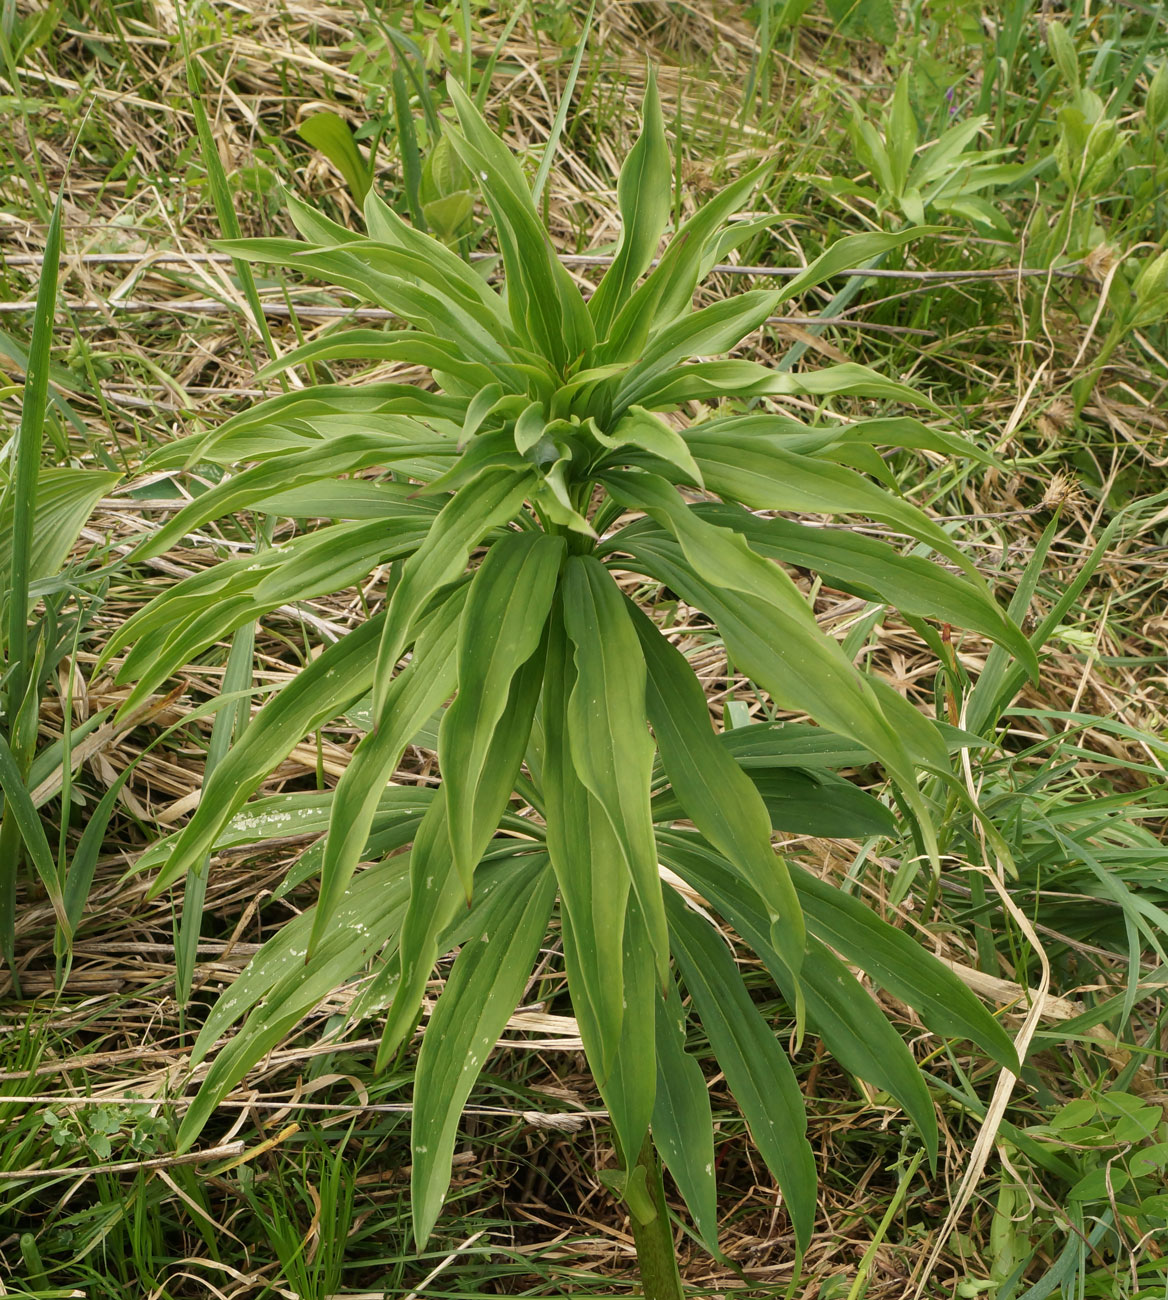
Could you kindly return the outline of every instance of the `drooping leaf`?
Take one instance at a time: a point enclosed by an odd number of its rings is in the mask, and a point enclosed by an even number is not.
[[[650,1124],[656,1097],[655,1038],[656,1006],[661,1000],[651,941],[635,897],[630,897],[625,918],[622,960],[618,990],[622,1003],[620,1036],[605,1078],[597,1083],[611,1119],[626,1176],[631,1176]],[[592,1001],[586,996],[579,1001],[584,1013],[577,1017],[589,1064],[601,1057],[604,1052],[597,1039],[599,1028],[587,1012]],[[579,945],[569,920],[564,929],[565,962],[574,1005],[582,974],[578,961]]]
[[[630,881],[610,820],[582,782],[574,767],[568,725],[569,702],[576,684],[576,670],[561,611],[556,611],[551,622],[541,714],[542,744],[540,789],[547,825],[547,846],[559,887],[566,960],[574,1009],[581,1024],[589,1024],[594,1045],[587,1055],[599,1084],[606,1084],[621,1037],[623,1014],[623,940]]]
[[[197,1039],[191,1062],[196,1065],[207,1057],[225,1030],[263,998],[262,1014],[253,1014],[244,1026],[218,1053],[179,1129],[177,1145],[180,1152],[189,1149],[222,1100],[256,1062],[277,1046],[313,1007],[364,966],[397,933],[408,890],[408,859],[396,856],[357,878],[342,910],[336,916],[327,941],[306,964],[308,937],[314,920],[311,908],[283,925],[252,960],[248,967],[218,1000]]]
[[[717,739],[710,722],[704,690],[680,651],[671,646],[649,619],[630,603],[629,610],[647,666],[647,708],[665,772],[684,813],[738,870],[767,905],[775,945],[796,979],[803,955],[804,939],[802,915],[784,862],[771,846],[771,821],[759,791]]]
[[[416,1067],[411,1141],[413,1158],[411,1184],[415,1238],[419,1249],[423,1249],[441,1210],[450,1180],[451,1162],[461,1112],[483,1064],[523,994],[545,935],[556,883],[547,863],[536,858],[512,871],[479,909],[428,1023]]]
[[[671,981],[667,1000],[656,1000],[657,1091],[652,1123],[653,1137],[708,1249],[717,1250],[718,1233],[712,1116],[705,1076],[697,1059],[685,1050],[685,1015],[675,984]]]
[[[880,754],[892,770],[911,780],[912,765],[875,699],[872,688],[847,660],[837,643],[822,635],[805,600],[783,570],[751,551],[739,534],[705,523],[668,484],[652,475],[609,475],[605,482],[619,501],[635,501],[674,532],[680,552],[664,540],[641,536],[629,548],[639,566],[714,618],[736,663],[787,707],[803,710],[831,729],[852,736]]]
[[[930,1096],[913,1057],[874,1000],[823,943],[813,935],[808,937],[807,950],[799,976],[810,1029],[822,1037],[824,1044],[846,1069],[890,1093],[904,1108],[924,1138],[932,1161],[937,1153],[937,1124]],[[662,837],[662,857],[718,911],[761,958],[790,1004],[794,1005],[794,992],[786,963],[777,959],[769,939],[767,917],[757,901],[733,876],[728,866],[691,834],[674,832]]]
[[[409,663],[394,677],[373,730],[361,739],[336,788],[322,864],[316,919],[308,948],[312,954],[331,926],[333,912],[340,904],[363,850],[379,801],[408,744],[454,688],[456,676],[454,657],[459,625],[468,591],[464,584],[434,610],[417,640]]]
[[[886,521],[959,563],[974,584],[984,591],[986,585],[977,570],[941,528],[916,507],[842,466],[788,452],[771,440],[718,435],[708,438],[698,432],[687,439],[709,489],[731,502],[752,508],[802,513],[859,514]]]
[[[914,1008],[933,1031],[948,1037],[972,1041],[1005,1068],[1017,1071],[1017,1059],[1013,1043],[1000,1024],[957,976],[905,933],[887,924],[858,898],[845,893],[803,869],[795,866],[791,877],[800,897],[809,931],[838,952],[847,962],[864,970],[873,982]]]
[[[917,391],[897,381],[889,379],[870,368],[852,363],[843,363],[816,371],[796,373],[781,371],[747,360],[727,360],[679,364],[657,374],[645,382],[635,400],[650,409],[669,410],[691,401],[712,400],[729,397],[792,396],[822,397],[851,395],[931,407],[931,402]]]
[[[130,647],[117,673],[117,680],[136,682],[119,709],[122,716],[129,714],[176,671],[242,625],[287,602],[307,599],[357,583],[377,564],[411,554],[425,537],[426,527],[408,518],[401,524],[389,519],[323,528],[261,553],[222,562],[195,574],[163,592],[114,631],[103,653],[107,659],[124,646]]]
[[[509,535],[495,544],[473,577],[458,636],[458,695],[444,716],[439,735],[439,762],[446,788],[451,849],[467,897],[474,868],[473,849],[476,795],[497,728],[530,726],[530,720],[504,714],[516,672],[537,652],[548,617],[565,546],[562,539],[529,532]]]
[[[562,585],[565,629],[572,643],[576,675],[566,714],[572,766],[589,793],[607,816],[639,904],[656,958],[661,988],[666,986],[669,968],[669,949],[652,826],[650,791],[654,746],[645,722],[645,666],[638,637],[627,612],[624,599],[605,568],[592,557],[573,557],[566,563]]]
[[[776,831],[838,839],[861,838],[873,835],[891,836],[897,830],[896,820],[887,808],[871,795],[851,783],[828,772],[800,771],[787,766],[767,769],[754,768],[748,776],[765,806],[771,827]],[[670,790],[653,798],[654,817],[659,823],[687,817],[686,811]],[[725,755],[730,754],[725,745],[720,745]]]
[[[451,854],[447,803],[448,789],[443,783],[418,832],[411,855],[411,892],[400,940],[401,978],[377,1056],[380,1066],[399,1047],[414,1024],[427,979],[440,953],[438,938],[459,912],[465,913],[469,900]],[[494,731],[474,794],[469,845],[470,858],[478,864],[496,832],[518,776],[544,676],[544,656],[537,651],[512,678],[505,711],[516,724]],[[505,852],[514,852],[513,843],[504,840]]]
[[[667,900],[673,947],[688,990],[728,1084],[746,1119],[754,1144],[780,1185],[800,1253],[810,1240],[816,1207],[817,1179],[815,1158],[806,1137],[806,1114],[799,1086],[784,1049],[753,1003],[724,941],[704,918],[690,911],[671,890]]]
[[[782,518],[767,519],[735,506],[700,505],[697,514],[742,533],[758,553],[848,583],[847,589],[894,605],[903,612],[926,617],[981,633],[1007,647],[1025,663],[1034,655],[1029,643],[980,584],[975,585],[918,556],[901,554],[886,543],[848,531],[817,528]]]

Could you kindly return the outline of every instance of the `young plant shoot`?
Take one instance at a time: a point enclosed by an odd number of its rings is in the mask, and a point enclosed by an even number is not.
[[[621,1171],[610,1183],[628,1204],[648,1295],[680,1295],[655,1151],[662,1155],[704,1241],[717,1247],[712,1123],[703,1072],[686,1048],[686,1017],[698,1018],[782,1197],[801,1249],[815,1222],[816,1168],[788,1047],[756,1009],[716,921],[725,921],[770,971],[797,1018],[850,1070],[897,1098],[935,1155],[933,1104],[912,1055],[850,968],[916,1008],[926,1025],[1017,1067],[1009,1037],[957,978],[901,931],[773,850],[774,829],[863,836],[892,826],[887,808],[828,769],[879,763],[915,829],[924,871],[936,853],[930,801],[917,776],[950,772],[946,734],[880,679],[864,674],[819,624],[787,566],[921,618],[977,629],[1029,665],[1034,653],[943,528],[866,472],[878,444],[969,455],[968,445],[907,416],[805,423],[748,398],[861,396],[924,409],[930,403],[904,384],[852,363],[796,375],[721,357],[762,326],[783,300],[913,238],[914,231],[845,237],[782,288],[739,293],[694,311],[695,288],[756,223],[733,223],[765,169],[749,172],[703,204],[669,236],[673,171],[656,90],[650,80],[641,133],[619,176],[622,240],[595,293],[585,295],[554,253],[520,164],[453,80],[449,142],[478,184],[496,232],[502,268],[498,285],[368,193],[362,236],[289,199],[300,239],[232,240],[229,252],[343,287],[401,320],[393,330],[341,328],[288,353],[265,372],[342,359],[397,361],[428,370],[432,385],[353,381],[295,388],[157,454],[154,466],[216,465],[228,471],[139,547],[139,558],[161,554],[198,526],[238,510],[334,522],[181,581],[127,621],[110,645],[133,708],[182,665],[264,611],[354,585],[385,565],[392,575],[383,609],[313,660],[260,710],[213,772],[189,825],[151,855],[155,894],[177,883],[225,838],[272,826],[289,798],[247,801],[301,739],[363,701],[373,720],[334,791],[312,805],[328,830],[296,869],[300,880],[319,870],[319,901],[273,937],[212,1011],[193,1054],[200,1063],[233,1025],[180,1129],[189,1148],[227,1091],[325,995],[374,963],[354,1015],[389,1008],[378,1060],[385,1065],[413,1038],[436,961],[458,948],[417,1054],[413,1123],[413,1219],[419,1247],[431,1236],[446,1194],[460,1115],[480,1069],[522,997],[543,946],[558,942],[580,1038],[612,1124]],[[819,726],[759,724],[719,734],[689,661],[629,593],[660,584],[704,617],[733,664],[780,708],[808,715]],[[437,788],[392,786],[404,750],[439,712]],[[805,516],[874,520],[943,557],[944,566],[865,534],[797,522]]]

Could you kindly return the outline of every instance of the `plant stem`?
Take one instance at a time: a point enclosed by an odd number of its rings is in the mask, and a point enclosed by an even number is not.
[[[646,1136],[636,1164],[646,1170],[646,1187],[656,1212],[651,1222],[642,1223],[634,1212],[630,1218],[645,1300],[683,1300],[684,1295],[678,1267],[664,1190],[660,1165],[650,1136]]]

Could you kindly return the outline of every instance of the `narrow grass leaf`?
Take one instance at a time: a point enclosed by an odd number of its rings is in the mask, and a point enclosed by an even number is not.
[[[66,910],[55,861],[44,829],[22,777],[20,769],[6,738],[0,733],[0,790],[4,791],[4,819],[12,818],[51,904],[67,945],[71,941],[72,930]]]
[[[201,1031],[192,1054],[193,1066],[205,1060],[225,1030],[262,997],[263,1005],[219,1052],[178,1130],[178,1151],[188,1151],[227,1093],[323,999],[365,966],[396,935],[406,902],[408,860],[397,856],[358,877],[325,945],[306,963],[308,933],[314,920],[311,908],[287,923],[258,952],[240,977],[221,995]]]
[[[568,725],[569,701],[577,681],[572,651],[559,610],[551,621],[541,716],[543,745],[540,789],[547,825],[547,845],[559,887],[566,964],[572,1000],[595,1077],[600,1085],[606,1085],[620,1040],[624,1012],[623,977],[625,919],[631,882],[608,817],[581,781],[573,764]]]

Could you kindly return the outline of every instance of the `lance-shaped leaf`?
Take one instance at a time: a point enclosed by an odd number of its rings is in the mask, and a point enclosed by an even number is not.
[[[410,661],[391,681],[385,705],[375,720],[374,729],[362,738],[336,787],[321,870],[319,898],[309,948],[313,953],[329,929],[335,909],[339,906],[363,850],[380,799],[407,745],[454,689],[456,677],[454,657],[460,619],[468,592],[465,586],[456,590],[432,613],[418,637]]]
[[[530,720],[505,714],[514,676],[538,649],[549,614],[564,549],[564,540],[533,532],[509,535],[494,545],[474,575],[459,631],[457,657],[458,695],[444,715],[439,733],[439,762],[446,789],[451,848],[467,898],[471,893],[471,878],[477,862],[474,856],[474,822],[477,794],[498,728],[530,727]]]
[[[623,1016],[623,941],[630,880],[607,816],[581,781],[573,764],[567,719],[576,673],[561,611],[556,610],[551,621],[541,716],[543,745],[540,789],[547,825],[547,844],[560,892],[566,954],[575,1012],[582,1025],[587,1021],[595,1044],[588,1057],[599,1084],[607,1081],[620,1039]]]
[[[845,363],[815,371],[795,373],[778,371],[751,361],[733,359],[678,365],[657,375],[637,395],[636,400],[650,409],[667,410],[693,400],[718,400],[733,396],[741,397],[795,395],[816,396],[853,395],[924,406],[934,405],[916,390],[890,379],[867,367]]]
[[[758,553],[820,574],[869,599],[889,602],[907,614],[931,618],[981,633],[1010,650],[1022,662],[1038,667],[1031,644],[985,589],[917,555],[903,555],[885,542],[848,531],[812,527],[782,518],[767,519],[734,505],[697,505],[698,516],[740,532]]]
[[[638,637],[626,611],[624,599],[606,569],[592,557],[574,557],[566,564],[562,586],[565,628],[573,645],[576,678],[568,704],[567,720],[572,766],[609,820],[653,945],[662,990],[666,987],[669,969],[669,947],[653,832],[650,793],[654,746],[645,722],[645,666]]]
[[[159,595],[116,630],[103,653],[107,659],[127,644],[131,647],[117,673],[118,682],[135,681],[135,685],[118,709],[125,718],[173,673],[238,628],[286,602],[305,600],[358,583],[378,564],[411,554],[426,536],[426,524],[412,520],[401,526],[388,519],[372,523],[344,524],[303,535],[283,546],[221,563],[196,574]]]
[[[717,1251],[718,1235],[712,1116],[706,1080],[698,1060],[685,1050],[685,1014],[675,984],[671,981],[667,1000],[656,1000],[657,1091],[652,1123],[653,1138],[684,1199],[704,1244],[712,1251]]]
[[[595,328],[579,290],[554,252],[517,159],[489,127],[452,75],[446,83],[458,116],[461,131],[450,130],[447,137],[479,181],[495,222],[506,269],[512,320],[519,334],[561,371],[588,351],[595,341]]]
[[[471,265],[440,241],[411,226],[387,205],[375,192],[371,191],[365,200],[364,213],[370,234],[375,240],[401,248],[440,271],[447,282],[457,282],[467,295],[478,299],[503,327],[507,330],[507,312],[501,296],[490,287]]]
[[[447,502],[431,527],[426,539],[405,564],[388,606],[374,685],[374,712],[381,714],[394,668],[409,640],[414,621],[434,592],[463,574],[470,553],[490,530],[511,520],[520,509],[533,481],[529,472],[485,471],[465,486]]]
[[[213,850],[217,837],[271,770],[309,733],[333,718],[364,695],[371,686],[383,614],[361,625],[306,666],[257,714],[212,773],[190,822],[183,830],[168,861],[151,887],[151,897],[157,895]]]
[[[594,366],[638,359],[653,328],[659,328],[691,309],[694,291],[702,274],[707,246],[719,238],[724,222],[743,205],[762,177],[771,168],[769,163],[755,168],[724,189],[703,205],[675,231],[657,265],[619,311],[607,339],[596,348],[591,360]]]
[[[806,1137],[806,1114],[798,1082],[782,1046],[753,1003],[724,941],[705,919],[690,910],[671,890],[667,900],[674,950],[687,987],[726,1080],[745,1117],[755,1145],[780,1185],[800,1253],[810,1241],[816,1206],[817,1177],[815,1159]]]
[[[871,259],[922,237],[936,233],[943,228],[920,226],[894,232],[869,232],[843,237],[834,243],[804,270],[787,282],[779,294],[783,299],[798,295],[847,269],[858,268]]]
[[[854,440],[875,445],[929,450],[975,460],[1004,470],[1006,466],[997,456],[964,437],[933,428],[912,417],[900,416],[860,420],[849,424],[822,424],[811,426],[794,419],[785,412],[755,411],[745,415],[716,416],[700,422],[700,431],[707,435],[722,434],[779,438],[787,450],[804,454],[815,454],[841,440]]]
[[[442,785],[418,832],[411,855],[411,895],[400,938],[400,981],[379,1048],[378,1067],[382,1067],[413,1027],[429,976],[440,953],[438,938],[459,912],[466,913],[467,897],[451,854],[446,785]],[[536,652],[513,678],[505,710],[514,725],[495,730],[475,792],[470,856],[479,863],[496,831],[519,774],[544,676],[544,653]]]
[[[466,360],[457,345],[436,336],[417,331],[386,332],[372,329],[348,329],[334,332],[312,340],[290,351],[264,367],[258,378],[270,377],[296,366],[332,360],[393,361],[422,366],[448,374],[477,390],[493,382],[499,372],[508,372],[500,363],[491,367]]]
[[[316,250],[290,239],[248,239],[235,241],[218,241],[214,247],[258,262],[307,271],[395,314],[420,331],[453,341],[467,360],[485,365],[508,362],[500,323],[478,300],[464,292],[460,284],[442,276],[430,262],[401,251],[364,241],[339,249]]]
[[[630,603],[629,613],[641,643],[647,669],[646,704],[664,770],[685,813],[705,836],[724,854],[764,902],[768,910],[775,947],[789,967],[795,987],[804,948],[804,932],[801,911],[785,863],[771,848],[771,819],[756,786],[717,739],[710,723],[708,705],[702,687],[686,660],[643,613]]]
[[[844,466],[786,451],[771,440],[721,435],[706,437],[699,433],[687,439],[709,489],[728,501],[756,509],[833,514],[859,514],[882,520],[924,542],[960,565],[978,587],[985,591],[984,581],[971,561],[955,546],[948,534],[919,509]]]
[[[620,381],[615,393],[614,406],[622,410],[643,399],[643,394],[651,390],[659,379],[680,362],[696,355],[714,355],[726,352],[763,323],[773,309],[778,295],[773,291],[756,290],[735,295],[685,316],[652,336],[642,358]]]
[[[479,909],[429,1021],[418,1058],[414,1087],[411,1189],[415,1237],[419,1251],[423,1249],[440,1212],[450,1180],[452,1158],[461,1111],[485,1061],[522,996],[546,932],[556,881],[545,859],[537,858],[509,873]]]
[[[918,1011],[927,1026],[940,1035],[974,1042],[1002,1066],[1017,1073],[1017,1055],[1009,1035],[956,974],[923,949],[913,938],[882,920],[857,897],[845,893],[796,865],[791,876],[802,902],[808,930],[833,948],[845,961],[864,970],[873,982]]]
[[[110,492],[120,477],[117,473],[68,468],[48,468],[39,470],[36,489],[35,526],[31,532],[27,562],[27,580],[29,584],[57,573],[77,539],[83,526],[100,499]],[[13,523],[16,512],[15,494],[4,474],[0,469],[0,574],[8,575],[11,571],[13,543]]]
[[[445,421],[460,423],[465,414],[466,399],[427,391],[409,385],[382,383],[352,387],[330,383],[280,394],[232,417],[215,429],[164,444],[146,460],[145,468],[151,471],[181,468],[207,462],[231,467],[241,461],[258,461],[293,450],[304,450],[306,442],[315,441],[320,452],[322,443],[345,432],[374,431],[403,442],[432,437],[435,425]],[[361,421],[344,427],[345,418]]]
[[[337,440],[326,447],[276,457],[230,477],[193,500],[139,546],[133,554],[136,561],[166,552],[192,530],[211,520],[248,506],[270,494],[377,465],[419,457],[445,457],[454,455],[454,444],[435,439],[413,442],[401,442],[377,435],[354,434]]]
[[[819,939],[810,935],[801,977],[809,1027],[847,1070],[892,1094],[920,1130],[932,1160],[937,1154],[937,1122],[927,1087],[910,1052],[869,993]],[[786,964],[779,960],[769,940],[768,919],[757,901],[733,875],[728,864],[691,833],[670,832],[662,836],[662,858],[706,899],[763,961],[790,1004],[794,994]]]
[[[701,572],[677,543],[641,536],[629,548],[638,570],[662,582],[714,620],[736,665],[771,694],[784,707],[805,711],[830,730],[858,741],[889,768],[901,784],[915,786],[914,766],[899,736],[883,712],[870,683],[853,667],[837,644],[819,631],[808,608],[795,590],[803,612],[792,601],[779,608],[749,590],[756,567],[735,548],[719,547],[716,561],[710,558],[712,550],[694,552],[702,565]],[[940,739],[934,761],[941,767],[948,761]],[[767,592],[780,590],[768,577]],[[723,555],[736,572],[730,573],[723,565]]]
[[[670,212],[672,170],[654,71],[650,68],[642,114],[642,132],[621,167],[617,193],[622,225],[620,241],[613,263],[606,272],[589,303],[598,338],[604,339],[615,316],[626,303],[637,281],[648,268],[655,255]]]
[[[7,739],[0,732],[0,790],[4,797],[3,812],[14,821],[52,906],[56,919],[66,943],[71,944],[73,928],[66,910],[61,883],[44,828]]]

